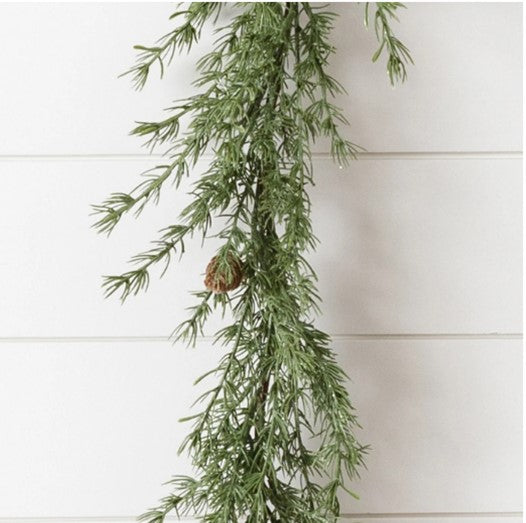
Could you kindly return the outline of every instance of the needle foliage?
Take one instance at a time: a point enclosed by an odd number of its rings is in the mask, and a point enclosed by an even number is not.
[[[228,275],[231,259],[241,260],[244,274],[241,286],[228,294],[200,291],[189,318],[174,331],[174,339],[194,343],[209,316],[217,308],[229,307],[235,320],[216,334],[216,341],[227,348],[217,367],[197,381],[215,376],[211,388],[197,400],[201,410],[187,419],[193,425],[180,450],[190,453],[196,476],[175,476],[170,482],[174,491],[140,519],[148,523],[163,523],[167,514],[194,515],[209,523],[322,523],[335,522],[340,512],[338,494],[342,489],[355,496],[346,486],[347,479],[356,478],[368,448],[356,440],[357,419],[345,387],[347,377],[335,359],[328,336],[313,325],[319,301],[315,285],[316,275],[304,256],[318,244],[311,228],[309,186],[313,184],[311,144],[322,135],[329,140],[332,157],[342,166],[355,157],[358,147],[340,135],[339,126],[347,121],[331,99],[345,90],[326,70],[334,49],[329,38],[336,14],[305,2],[259,2],[226,6],[222,3],[196,2],[174,13],[176,28],[152,47],[138,46],[138,63],[129,72],[137,89],[143,87],[154,66],[163,71],[177,53],[190,49],[219,17],[222,8],[231,11],[227,26],[217,28],[214,48],[197,62],[196,95],[175,103],[164,121],[140,123],[131,133],[145,138],[150,148],[165,145],[167,161],[146,173],[142,182],[129,193],[115,193],[95,208],[97,230],[108,235],[126,213],[139,214],[148,203],[157,201],[168,180],[177,188],[184,177],[189,176],[205,152],[213,153],[205,172],[193,184],[191,203],[181,211],[179,222],[165,228],[150,249],[132,258],[133,269],[121,275],[104,277],[106,295],[118,294],[124,300],[148,287],[151,269],[159,264],[164,274],[175,254],[183,253],[185,240],[193,235],[210,236],[213,217],[222,216],[221,247],[217,253],[217,271]],[[387,52],[387,71],[392,82],[406,78],[407,49],[394,36],[388,23],[401,3],[379,3],[372,16],[380,46],[373,58]],[[190,122],[185,133],[179,132],[184,117]]]

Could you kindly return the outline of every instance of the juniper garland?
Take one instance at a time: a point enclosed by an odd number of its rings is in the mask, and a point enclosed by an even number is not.
[[[195,343],[213,309],[230,307],[235,321],[218,332],[215,340],[227,348],[218,366],[196,382],[215,375],[213,386],[196,401],[203,409],[186,420],[194,423],[180,450],[190,453],[196,477],[176,476],[170,482],[174,492],[162,500],[159,506],[140,517],[143,522],[161,523],[171,511],[180,516],[197,514],[206,523],[334,522],[340,513],[338,495],[341,489],[356,497],[345,484],[348,479],[356,478],[368,448],[357,441],[355,431],[359,426],[345,386],[346,375],[335,360],[328,335],[315,328],[312,318],[318,310],[316,276],[305,256],[318,243],[311,229],[309,187],[314,182],[310,145],[321,136],[328,137],[334,161],[346,166],[359,149],[339,133],[338,125],[347,123],[343,113],[330,100],[345,89],[326,70],[333,48],[329,38],[336,14],[305,2],[232,4],[197,2],[171,16],[180,23],[153,47],[135,46],[140,52],[137,63],[129,72],[137,89],[143,87],[153,67],[160,66],[161,75],[176,53],[192,48],[208,24],[217,24],[220,9],[231,10],[229,24],[218,29],[214,49],[197,62],[199,93],[174,104],[166,120],[140,123],[131,133],[145,138],[151,148],[166,144],[167,162],[146,173],[143,181],[129,193],[116,193],[94,208],[97,215],[96,230],[109,234],[127,212],[138,215],[149,202],[156,202],[168,180],[177,188],[184,177],[189,176],[206,150],[214,154],[206,170],[193,184],[193,201],[181,211],[179,223],[166,227],[150,249],[132,258],[133,269],[121,275],[104,277],[106,295],[119,294],[122,300],[148,287],[151,268],[160,264],[164,275],[175,253],[183,253],[185,239],[197,234],[209,237],[214,216],[226,218],[218,235],[222,245],[207,268],[206,289],[195,294],[198,300],[189,317],[174,331],[174,339]],[[376,3],[374,10],[374,25],[379,44],[373,60],[386,53],[390,82],[404,81],[410,56],[406,48],[394,35],[389,25],[401,3]],[[179,132],[182,118],[190,119],[187,133]],[[366,6],[365,23],[370,17]]]

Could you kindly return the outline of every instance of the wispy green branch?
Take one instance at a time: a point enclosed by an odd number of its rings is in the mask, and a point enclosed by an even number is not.
[[[392,86],[397,82],[404,82],[407,77],[407,71],[406,66],[414,63],[408,49],[394,34],[390,24],[391,20],[399,21],[396,14],[397,9],[405,8],[404,4],[397,2],[381,2],[376,4],[376,9],[373,17],[376,37],[380,45],[372,57],[372,61],[375,62],[380,58],[384,49],[387,56],[387,62],[386,69]],[[369,3],[366,3],[364,22],[367,28],[369,25]]]
[[[103,279],[106,296],[117,294],[123,300],[148,288],[153,267],[161,266],[160,276],[166,273],[174,256],[184,253],[186,239],[198,234],[205,240],[211,235],[221,244],[216,254],[217,268],[228,275],[230,259],[238,259],[243,278],[240,286],[230,293],[196,292],[197,303],[189,310],[189,318],[175,329],[173,338],[193,345],[210,317],[216,310],[229,311],[233,322],[216,333],[214,341],[227,348],[217,367],[200,377],[195,383],[212,383],[196,402],[202,409],[184,419],[193,425],[180,450],[190,453],[197,477],[177,476],[169,483],[174,492],[140,519],[147,523],[162,523],[171,511],[179,516],[200,514],[206,523],[335,523],[340,512],[339,495],[343,490],[354,496],[346,481],[358,477],[369,447],[358,442],[355,433],[360,427],[345,385],[347,378],[335,359],[328,336],[314,327],[313,318],[320,308],[315,275],[306,254],[318,244],[311,225],[309,187],[315,182],[310,148],[321,136],[329,139],[333,159],[341,165],[349,164],[359,149],[340,130],[349,123],[332,98],[345,91],[342,85],[326,71],[335,50],[329,38],[337,15],[307,2],[256,2],[231,5],[229,24],[218,29],[214,48],[197,62],[197,94],[174,104],[160,122],[139,122],[132,134],[145,138],[149,147],[166,146],[169,161],[145,173],[145,179],[129,193],[114,193],[94,208],[97,231],[109,234],[125,214],[140,214],[147,204],[157,202],[169,179],[176,189],[207,152],[213,154],[191,186],[191,202],[180,211],[176,224],[163,229],[151,248],[132,258],[130,271]],[[176,52],[187,50],[215,23],[222,4],[198,2],[171,17],[183,21],[153,47],[140,46],[137,64],[129,72],[136,88],[143,88],[153,66],[158,64],[161,74]],[[377,3],[373,21],[380,46],[372,59],[377,60],[385,49],[388,56],[387,68],[391,83],[405,80],[409,53],[389,27],[399,3]],[[188,131],[182,135],[183,119]]]

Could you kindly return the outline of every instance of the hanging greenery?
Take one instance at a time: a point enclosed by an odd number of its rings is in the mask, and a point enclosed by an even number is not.
[[[151,268],[160,263],[165,274],[174,254],[183,252],[185,239],[197,234],[208,238],[214,217],[221,216],[220,247],[206,269],[205,290],[195,293],[198,300],[188,319],[175,330],[174,339],[195,343],[214,308],[229,308],[235,321],[218,332],[214,338],[227,348],[218,366],[196,382],[215,375],[211,388],[197,400],[202,409],[188,419],[194,424],[181,449],[191,455],[196,477],[176,476],[171,481],[173,493],[140,519],[149,523],[161,523],[172,510],[178,515],[195,514],[208,523],[334,522],[340,513],[338,494],[341,488],[356,497],[345,482],[357,476],[368,448],[357,441],[355,431],[359,426],[345,386],[346,375],[335,360],[328,335],[314,327],[313,318],[319,309],[315,274],[305,256],[318,243],[311,229],[309,187],[313,182],[311,144],[322,135],[329,139],[332,157],[342,166],[354,158],[359,148],[341,135],[337,127],[347,120],[330,99],[345,90],[325,69],[334,50],[329,38],[336,14],[307,2],[226,4],[197,1],[171,15],[181,22],[154,47],[135,46],[140,52],[137,64],[130,71],[136,88],[141,89],[156,64],[162,72],[177,52],[189,50],[209,24],[217,24],[220,9],[231,9],[229,24],[218,29],[214,49],[197,62],[199,93],[176,103],[163,121],[140,123],[131,133],[146,138],[151,148],[166,144],[169,161],[144,174],[144,180],[129,193],[115,193],[95,208],[97,231],[109,234],[127,212],[138,215],[149,202],[156,202],[168,180],[177,188],[184,177],[189,176],[206,151],[213,154],[207,169],[193,184],[193,201],[181,211],[179,223],[166,227],[151,249],[132,258],[133,270],[103,279],[106,295],[119,294],[122,300],[148,287]],[[390,82],[403,81],[411,58],[405,46],[394,35],[389,25],[401,3],[376,3],[372,16],[379,46],[373,57],[374,62],[385,52]],[[183,117],[191,119],[186,134],[179,131]],[[370,17],[366,6],[365,21]]]

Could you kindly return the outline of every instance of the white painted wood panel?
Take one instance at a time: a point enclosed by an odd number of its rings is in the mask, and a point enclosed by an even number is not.
[[[404,516],[396,515],[382,515],[379,517],[373,517],[361,515],[354,516],[350,515],[340,519],[341,523],[346,523],[350,522],[357,523],[519,523],[523,521],[522,516],[515,514],[490,514],[470,515],[442,514],[444,515],[430,516],[426,515],[422,516],[408,515]],[[136,523],[136,518],[132,516],[128,517],[108,518],[62,518],[55,523]],[[0,523],[49,523],[49,519],[45,518],[22,518],[8,519],[0,518]],[[193,518],[179,518],[167,517],[166,522],[183,521],[186,523],[198,523],[198,520]]]
[[[319,288],[324,301],[320,325],[334,334],[361,333],[481,333],[521,331],[521,175],[520,160],[369,160],[357,161],[346,171],[340,171],[328,160],[316,160],[318,185],[312,190],[314,229],[322,244],[311,259],[320,276]],[[157,230],[175,221],[186,197],[168,187],[158,208],[147,209],[138,221],[128,217],[108,240],[92,231],[89,203],[98,203],[112,191],[129,189],[138,181],[138,174],[152,163],[115,161],[97,162],[58,161],[54,162],[0,162],[2,189],[0,196],[0,223],[11,225],[0,228],[0,311],[0,337],[26,336],[165,336],[187,315],[183,309],[194,302],[187,291],[203,289],[202,274],[215,247],[209,244],[202,250],[198,240],[189,244],[183,260],[174,264],[161,284],[154,275],[149,293],[130,299],[123,307],[115,297],[104,302],[100,288],[101,275],[127,270],[126,260],[157,237]],[[219,324],[212,322],[209,333]]]
[[[390,88],[382,62],[372,64],[370,51],[374,46],[374,32],[360,30],[361,11],[349,3],[334,4],[335,11],[342,13],[334,35],[336,48],[340,51],[332,62],[332,70],[348,89],[350,97],[337,100],[348,110],[352,124],[351,136],[369,150],[454,150],[517,150],[522,148],[522,5],[518,3],[480,2],[406,3],[407,8],[399,13],[400,22],[393,29],[411,51],[416,66],[408,68],[409,79],[406,84],[395,89]]]
[[[400,14],[401,23],[396,26],[397,34],[411,49],[417,65],[409,70],[410,82],[394,90],[390,86],[382,64],[372,64],[370,59],[376,47],[372,30],[366,33],[362,22],[363,6],[350,3],[333,4],[333,9],[341,14],[332,38],[339,52],[332,62],[333,72],[349,90],[351,96],[338,99],[353,123],[348,136],[368,150],[410,151],[473,150],[517,150],[521,148],[521,57],[522,20],[520,3],[475,3],[432,3],[412,4]],[[11,123],[0,127],[0,154],[95,154],[138,153],[141,141],[127,136],[135,120],[152,120],[158,118],[174,99],[193,93],[189,85],[193,75],[193,57],[181,57],[162,83],[152,73],[152,82],[143,93],[133,92],[127,79],[116,79],[135,59],[132,46],[138,43],[149,45],[173,26],[168,17],[175,7],[167,3],[35,3],[0,4],[0,48],[11,51],[3,53],[0,77],[0,121]],[[209,49],[213,37],[211,32],[204,37],[202,50]]]
[[[187,430],[175,420],[189,412],[189,406],[198,393],[190,384],[196,376],[212,367],[220,352],[204,342],[192,351],[164,343],[64,343],[0,343],[0,409],[2,413],[0,455],[0,517],[49,517],[54,521],[63,516],[128,516],[140,513],[164,492],[160,484],[174,473],[187,472],[186,459],[176,457],[176,448]],[[521,342],[510,340],[339,340],[334,343],[340,361],[353,380],[349,388],[363,427],[361,440],[374,446],[361,482],[354,486],[362,498],[360,502],[343,501],[344,513],[408,514],[446,512],[518,512],[521,506],[521,369]]]
[[[362,28],[363,6],[342,2],[331,7],[340,14],[332,39],[338,49],[330,68],[351,92],[337,100],[352,121],[346,135],[371,151],[409,151],[409,155],[368,155],[342,173],[322,154],[316,157],[317,185],[312,191],[314,228],[322,244],[311,260],[319,273],[323,313],[317,324],[334,335],[340,360],[354,381],[349,386],[364,428],[362,440],[374,446],[361,481],[354,488],[363,496],[359,503],[344,498],[345,521],[368,523],[517,523],[521,519],[521,349],[518,337],[483,334],[521,332],[521,161],[517,154],[522,142],[522,5],[518,3],[409,3],[395,30],[416,58],[406,84],[391,90],[382,65],[369,62],[376,47],[373,34]],[[214,247],[189,243],[187,253],[160,284],[153,276],[151,290],[121,306],[117,300],[103,301],[99,275],[126,270],[126,260],[155,236],[159,228],[173,222],[187,197],[167,190],[158,209],[147,209],[139,221],[127,218],[108,241],[90,229],[89,205],[138,182],[138,173],[160,161],[146,156],[140,140],[127,136],[135,120],[159,119],[172,100],[191,94],[194,58],[210,46],[211,34],[193,55],[180,57],[162,82],[155,73],[144,92],[133,92],[128,80],[116,77],[135,60],[134,43],[150,44],[174,25],[167,19],[176,7],[166,3],[0,3],[0,45],[3,50],[0,77],[0,328],[0,523],[129,523],[163,493],[160,484],[173,473],[187,471],[187,462],[175,452],[187,428],[177,423],[198,393],[190,386],[195,377],[209,368],[219,353],[202,340],[194,351],[151,340],[169,334],[192,302],[187,291],[202,288],[202,274]],[[323,154],[328,145],[322,142],[315,149]],[[209,333],[222,323],[212,320]]]
[[[448,514],[433,516],[403,515],[399,516],[393,515],[383,515],[380,517],[369,517],[361,515],[353,516],[349,516],[341,519],[341,523],[519,523],[523,521],[522,515],[511,514],[509,515],[492,514],[488,515],[482,513],[480,514],[471,516],[467,514],[458,515],[452,514]]]

